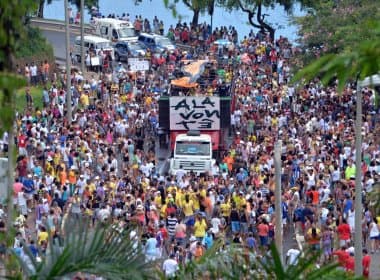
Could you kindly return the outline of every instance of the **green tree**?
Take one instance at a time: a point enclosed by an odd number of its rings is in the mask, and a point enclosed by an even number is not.
[[[264,8],[273,8],[277,5],[282,6],[287,13],[292,13],[293,8],[296,3],[300,3],[303,8],[311,6],[313,2],[309,0],[246,0],[217,0],[217,4],[229,10],[239,9],[247,14],[249,23],[255,28],[259,29],[264,32],[268,33],[273,41],[274,39],[276,29],[266,19],[268,15],[263,12]]]
[[[198,23],[200,14],[205,12],[207,11],[210,15],[213,14],[213,9],[215,1],[216,0],[182,0],[182,3],[193,12],[192,23],[192,25],[197,25]],[[176,4],[181,0],[163,0],[164,3],[166,7],[172,10],[174,16],[177,16]]]
[[[347,46],[337,54],[333,53],[326,54],[308,65],[298,72],[294,77],[293,81],[302,81],[307,82],[317,76],[321,77],[322,82],[326,84],[333,79],[338,79],[338,89],[340,92],[349,81],[361,81],[370,76],[378,74],[380,71],[380,26],[378,22],[370,21],[367,20],[360,29],[367,27],[369,39],[356,42],[356,48],[353,48],[347,44],[343,44]],[[361,38],[361,34],[357,33],[358,40]]]
[[[55,240],[50,235],[46,255],[42,259],[42,263],[38,263],[27,248],[23,249],[29,258],[18,259],[23,269],[24,274],[29,279],[34,280],[38,280],[42,279],[46,280],[61,279],[65,277],[73,277],[79,273],[101,276],[105,279],[155,279],[155,275],[156,267],[155,263],[146,263],[140,247],[136,245],[138,235],[131,235],[132,230],[127,230],[117,225],[103,224],[100,223],[94,228],[90,226],[90,219],[79,219],[72,217],[68,214],[64,219],[62,226],[61,238]]]
[[[37,17],[42,18],[44,17],[44,10],[45,4],[51,4],[53,0],[38,0],[38,4]]]
[[[343,0],[339,1],[330,0],[326,1],[315,1],[313,7],[309,9],[305,16],[293,18],[299,29],[299,37],[298,42],[303,50],[301,57],[301,67],[309,63],[314,59],[329,53],[339,53],[345,50],[355,50],[362,41],[375,39],[374,34],[371,30],[371,26],[367,25],[366,22],[369,18],[375,21],[380,21],[380,10],[377,1],[369,0],[364,0],[360,1],[354,0]]]
[[[12,73],[14,69],[15,54],[20,47],[20,43],[25,36],[25,27],[24,25],[26,16],[36,9],[35,1],[31,0],[16,0],[12,1],[0,1],[0,90],[0,135],[7,131],[9,136],[8,165],[8,178],[9,186],[13,185],[14,159],[14,130],[13,128],[15,116],[14,107],[14,101],[16,90],[26,84],[25,79]],[[12,188],[8,186],[7,205],[7,227],[11,228],[12,211],[13,207],[12,202]],[[6,264],[7,269],[14,271],[18,264],[14,262],[14,258],[8,258]],[[8,230],[5,237],[7,244],[11,243],[13,236],[13,232]]]

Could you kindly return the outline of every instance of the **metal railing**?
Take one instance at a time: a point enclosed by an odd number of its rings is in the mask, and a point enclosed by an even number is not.
[[[30,21],[31,26],[38,27],[41,29],[51,29],[61,31],[62,29],[62,33],[65,29],[65,21],[47,19],[39,18],[31,18]],[[70,24],[70,30],[71,32],[76,34],[80,34],[80,25],[78,24]],[[84,30],[85,34],[93,34],[95,30],[92,26],[88,24],[84,24]]]

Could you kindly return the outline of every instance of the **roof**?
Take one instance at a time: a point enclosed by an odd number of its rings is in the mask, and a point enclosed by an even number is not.
[[[201,134],[198,136],[190,136],[186,134],[179,134],[176,136],[176,140],[182,141],[186,140],[187,141],[194,141],[196,142],[201,140],[202,141],[210,141],[211,143],[211,136],[207,134]]]
[[[184,77],[174,80],[171,81],[171,85],[174,86],[185,88],[194,88],[198,86],[198,83],[194,83],[190,82],[190,77]]]
[[[84,37],[84,41],[92,41],[96,43],[107,42],[111,43],[111,41],[107,39],[97,36],[91,35],[85,35]],[[81,36],[76,36],[75,40],[81,40]]]
[[[122,20],[111,18],[95,18],[94,20],[94,24],[97,25],[101,23],[113,25],[124,25],[126,27],[133,27],[132,23],[128,22],[129,21]]]

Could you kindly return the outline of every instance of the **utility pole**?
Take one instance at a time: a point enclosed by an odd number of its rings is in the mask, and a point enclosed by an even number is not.
[[[282,202],[281,179],[281,159],[282,141],[278,140],[275,144],[274,156],[275,174],[275,218],[276,216],[275,223],[275,244],[280,257],[281,262],[283,263],[283,241],[282,237],[283,233],[282,228]]]
[[[81,0],[80,5],[80,9],[81,17],[80,22],[81,40],[81,71],[83,75],[85,67],[84,65],[85,61],[84,56],[85,58],[84,51],[84,0]]]
[[[355,167],[356,171],[355,178],[355,221],[354,242],[355,272],[355,276],[360,277],[362,276],[363,267],[362,266],[362,226],[362,174],[361,170],[362,154],[362,116],[362,99],[361,88],[357,79],[357,85],[356,112],[355,135]]]
[[[66,84],[67,88],[66,101],[67,114],[66,115],[69,126],[70,125],[72,121],[72,106],[71,101],[72,103],[71,92],[71,66],[70,45],[70,32],[69,17],[68,4],[68,0],[64,0],[65,16],[65,20],[66,42]]]

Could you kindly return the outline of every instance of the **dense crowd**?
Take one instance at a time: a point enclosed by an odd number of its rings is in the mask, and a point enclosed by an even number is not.
[[[39,80],[45,84],[42,108],[35,108],[31,95],[26,91],[28,110],[18,113],[16,142],[18,150],[13,197],[13,202],[20,215],[13,224],[17,230],[14,249],[22,255],[22,238],[36,257],[43,258],[46,251],[49,232],[57,237],[61,234],[60,225],[69,215],[87,217],[93,224],[123,221],[126,226],[133,224],[137,226],[136,234],[145,254],[147,262],[162,258],[164,272],[169,276],[192,259],[199,259],[218,239],[227,244],[238,244],[257,255],[264,253],[274,238],[276,218],[282,220],[284,234],[292,232],[293,227],[298,245],[285,252],[290,265],[295,264],[305,247],[324,251],[318,263],[329,263],[336,255],[342,268],[353,272],[353,232],[362,229],[364,247],[372,254],[380,252],[379,222],[368,201],[368,194],[379,180],[380,172],[379,133],[379,108],[375,106],[375,92],[369,88],[363,88],[362,165],[363,203],[362,228],[355,230],[354,219],[355,150],[354,146],[355,84],[347,85],[342,94],[338,93],[334,82],[324,88],[318,79],[298,88],[288,83],[291,75],[290,60],[296,50],[283,36],[273,42],[264,34],[250,34],[239,41],[234,28],[222,27],[211,32],[206,25],[192,26],[179,25],[169,28],[169,35],[174,41],[186,43],[197,40],[199,48],[162,54],[161,65],[144,73],[131,71],[120,64],[110,71],[99,75],[83,74],[75,71],[71,72],[72,88],[73,119],[70,125],[66,117],[66,101],[65,74],[52,75],[47,64],[41,64],[41,79],[36,79],[33,74],[36,70],[27,66],[21,71],[34,86]],[[211,64],[217,74],[220,66],[229,72],[234,108],[231,114],[231,130],[232,140],[225,153],[209,174],[197,175],[181,170],[172,176],[160,173],[157,155],[158,101],[161,95],[168,91],[173,72],[182,65],[182,60],[193,58],[223,60],[224,64]],[[274,200],[274,142],[282,139],[282,217],[275,217]],[[195,93],[213,95],[217,86],[227,78],[216,75],[214,80]],[[366,254],[363,260],[364,275],[369,276],[371,254]],[[235,43],[225,47],[212,44],[216,39],[226,39]],[[5,149],[9,140],[5,133],[2,144]],[[5,223],[1,221],[1,230],[5,230]],[[160,25],[152,27],[160,32]],[[143,28],[151,28],[145,23]]]

